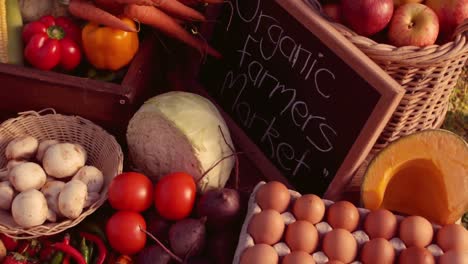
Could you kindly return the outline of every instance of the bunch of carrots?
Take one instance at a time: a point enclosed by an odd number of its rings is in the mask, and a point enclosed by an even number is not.
[[[130,27],[119,18],[119,16],[125,16],[138,22],[152,27],[171,37],[179,40],[195,48],[203,54],[207,54],[217,58],[221,57],[220,53],[213,48],[205,41],[188,32],[183,26],[184,23],[191,22],[204,22],[206,19],[203,14],[192,8],[195,5],[203,3],[208,4],[219,4],[224,2],[224,0],[96,0],[92,1],[86,0],[70,0],[68,8],[69,12],[76,17],[110,27],[127,31],[135,31],[135,29]]]

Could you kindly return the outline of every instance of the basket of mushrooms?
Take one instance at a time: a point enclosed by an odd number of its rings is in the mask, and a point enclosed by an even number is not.
[[[105,202],[107,195],[107,187],[113,178],[122,172],[123,164],[123,153],[115,138],[100,127],[90,121],[77,116],[69,116],[58,114],[52,109],[46,109],[40,112],[31,111],[22,113],[17,117],[3,122],[0,127],[0,232],[16,238],[31,238],[56,234],[76,225],[99,208]]]

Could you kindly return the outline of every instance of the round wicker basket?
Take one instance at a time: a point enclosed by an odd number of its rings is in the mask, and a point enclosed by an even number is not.
[[[89,207],[83,211],[79,217],[73,220],[65,220],[55,223],[51,223],[47,222],[43,225],[27,228],[22,228],[15,223],[9,211],[0,210],[0,233],[3,233],[11,237],[23,239],[56,234],[76,225],[89,215],[96,211],[107,200],[107,191],[110,181],[117,175],[122,172],[123,166],[123,155],[121,147],[113,136],[109,134],[103,129],[90,121],[77,116],[67,116],[55,113],[54,109],[45,109],[39,112],[32,111],[20,113],[18,117],[7,120],[0,125],[0,169],[6,165],[7,161],[4,154],[7,144],[13,139],[19,136],[28,135],[35,137],[39,140],[54,139],[64,142],[70,142],[77,143],[83,146],[87,153],[87,160],[86,164],[94,166],[101,170],[104,176],[104,187],[101,191],[99,199]],[[46,114],[49,110],[53,113]]]
[[[405,94],[391,118],[380,135],[367,160],[363,166],[379,151],[391,142],[401,137],[421,130],[439,128],[442,124],[447,113],[450,96],[467,62],[468,56],[468,19],[458,26],[451,41],[442,45],[433,45],[425,47],[406,46],[402,47],[379,43],[367,37],[361,36],[342,24],[334,22],[323,13],[318,0],[304,0],[328,19],[331,25],[377,64],[393,78],[406,90]],[[358,187],[361,181],[359,171],[356,178],[351,185]]]
[[[342,24],[330,21],[333,26],[342,34],[375,62],[399,83],[407,91],[394,114],[382,133],[375,148],[380,149],[399,137],[421,130],[432,128],[437,128],[442,124],[447,110],[449,97],[468,59],[468,20],[465,20],[457,29],[451,42],[441,45],[433,45],[425,47],[406,46],[400,47],[379,43],[369,38],[361,36]],[[315,0],[306,0],[316,8],[321,10],[320,4]]]

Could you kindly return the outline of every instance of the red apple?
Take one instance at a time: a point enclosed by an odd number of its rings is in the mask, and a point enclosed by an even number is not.
[[[439,19],[441,40],[445,42],[450,40],[457,26],[461,24],[465,19],[468,19],[468,0],[426,0],[425,4],[435,11]]]
[[[396,46],[418,46],[423,47],[429,45],[434,44],[438,36],[439,28],[439,24],[437,16],[433,10],[423,4],[415,3],[410,3],[401,6],[396,9],[389,26],[388,36],[390,43]]]
[[[342,0],[341,5],[341,10],[342,18],[349,27],[359,34],[365,36],[370,36],[380,31],[385,28],[391,19],[393,14],[394,8],[393,0]]]
[[[398,6],[409,3],[420,3],[424,1],[425,0],[393,0],[395,6]]]
[[[329,4],[323,5],[322,10],[324,13],[334,21],[337,22],[341,22],[340,5],[335,3],[333,4]]]

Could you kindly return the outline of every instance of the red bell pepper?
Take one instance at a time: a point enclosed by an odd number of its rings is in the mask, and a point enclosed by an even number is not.
[[[64,70],[72,70],[78,66],[81,60],[82,54],[80,47],[81,39],[81,30],[73,21],[66,17],[43,16],[39,20],[28,23],[24,28],[22,32],[23,40],[26,46],[24,52],[25,57],[28,62],[35,67],[42,70],[50,70],[60,65]]]

